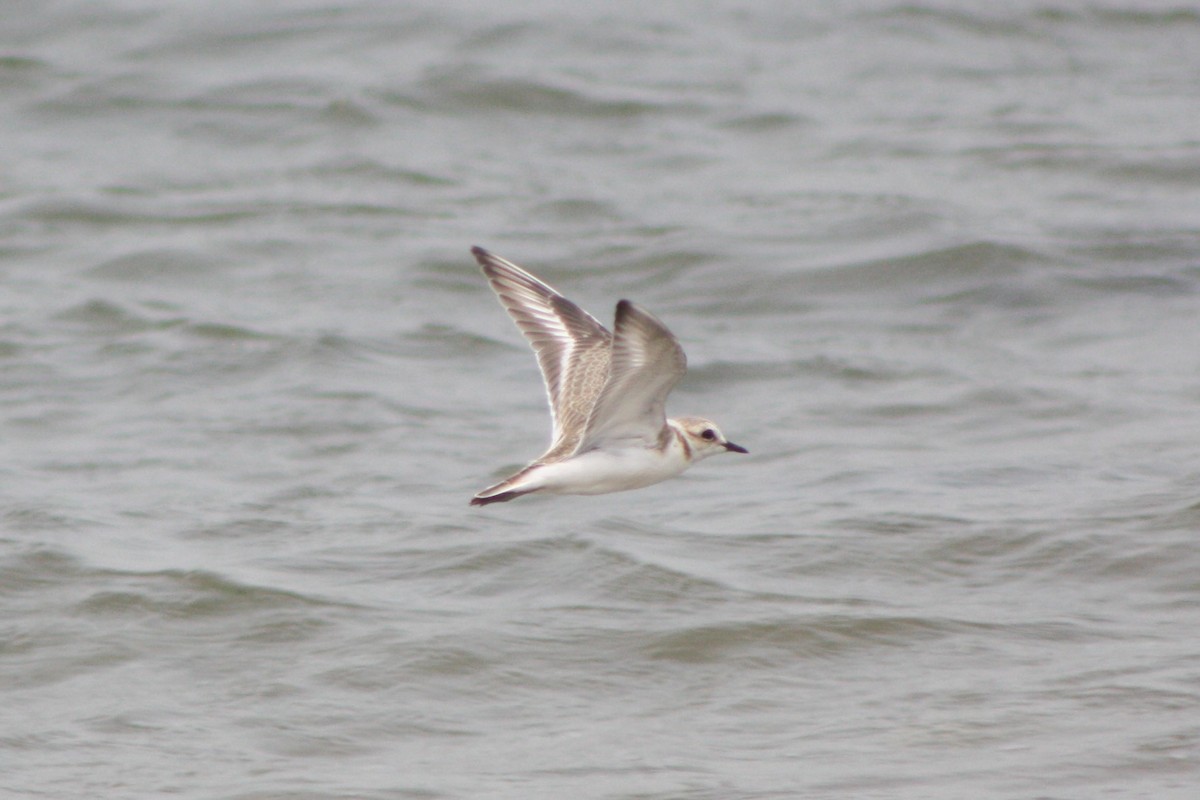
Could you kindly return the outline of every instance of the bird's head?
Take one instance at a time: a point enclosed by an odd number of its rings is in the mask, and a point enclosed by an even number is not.
[[[692,449],[693,459],[698,460],[722,452],[748,453],[747,449],[728,440],[712,420],[695,417],[684,417],[673,421],[685,437]]]

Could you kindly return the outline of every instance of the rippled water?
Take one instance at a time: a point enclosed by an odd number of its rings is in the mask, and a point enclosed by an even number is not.
[[[374,798],[1192,798],[1200,781],[1200,134],[1200,12],[1182,3],[608,3],[215,2],[13,2],[0,25],[0,795],[17,797]],[[670,484],[596,498],[529,498],[480,510],[466,506],[471,494],[542,451],[549,424],[534,362],[466,251],[479,243],[538,272],[604,320],[626,295],[657,312],[684,341],[692,365],[670,411],[710,415],[753,455],[712,459]]]

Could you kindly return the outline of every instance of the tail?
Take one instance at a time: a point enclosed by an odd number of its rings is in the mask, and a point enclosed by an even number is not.
[[[485,495],[481,493],[472,498],[470,502],[470,506],[482,506],[498,502],[506,502],[526,494],[532,493],[537,490],[530,490],[526,491],[506,491],[491,495]]]
[[[482,506],[498,502],[506,502],[527,494],[537,491],[541,486],[532,483],[529,479],[531,471],[538,465],[530,465],[506,479],[482,490],[473,497],[470,502],[470,506]]]

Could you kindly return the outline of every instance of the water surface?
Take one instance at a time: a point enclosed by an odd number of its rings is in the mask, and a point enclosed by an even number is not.
[[[1200,137],[1200,13],[1174,3],[849,3],[665,4],[290,2],[259,3],[15,2],[0,27],[0,724],[0,793],[16,797],[363,798],[1192,798],[1200,778],[1200,548]],[[673,483],[601,498],[536,498],[471,510],[470,495],[542,451],[550,427],[533,358],[472,263],[472,243],[524,264],[606,321],[621,296],[650,307],[683,339],[691,365],[669,411],[710,416],[752,456],[712,459]]]

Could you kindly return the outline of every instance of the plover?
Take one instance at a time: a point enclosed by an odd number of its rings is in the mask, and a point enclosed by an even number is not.
[[[686,357],[677,340],[660,320],[628,299],[617,303],[613,333],[553,288],[516,265],[481,248],[471,248],[500,301],[534,349],[544,380],[553,422],[552,443],[547,451],[520,471],[474,495],[471,506],[502,502],[533,492],[552,494],[601,494],[645,487],[678,475],[699,460],[721,452],[748,453],[746,449],[727,440],[715,423],[699,417],[665,418],[665,398],[686,371]]]

